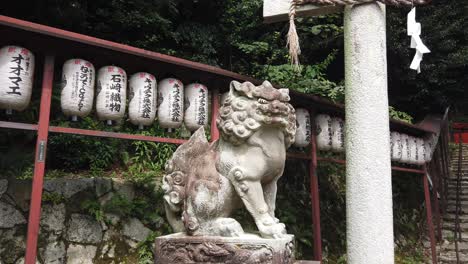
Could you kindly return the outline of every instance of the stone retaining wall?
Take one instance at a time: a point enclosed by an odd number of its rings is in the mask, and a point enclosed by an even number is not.
[[[88,210],[83,209],[82,203],[87,200],[94,201],[99,205],[104,205],[117,195],[131,201],[135,198],[135,186],[131,183],[113,179],[99,178],[83,178],[81,179],[58,179],[45,181],[38,248],[38,263],[48,264],[59,263],[81,264],[92,263],[138,263],[137,248],[140,242],[144,241],[152,233],[151,229],[144,225],[142,220],[131,216],[123,217],[117,214],[107,213],[100,215],[93,214]],[[31,189],[31,180],[16,180],[0,179],[0,264],[13,264],[24,263],[28,215]]]

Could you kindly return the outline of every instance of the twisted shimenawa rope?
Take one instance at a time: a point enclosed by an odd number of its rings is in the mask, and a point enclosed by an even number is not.
[[[298,34],[297,33],[294,21],[296,14],[296,5],[295,1],[292,1],[291,4],[289,12],[289,30],[287,36],[287,46],[289,49],[291,64],[294,66],[295,70],[300,70],[299,57],[300,53],[301,53]]]
[[[298,5],[310,4],[323,5],[352,5],[372,2],[377,1],[382,3],[386,5],[401,6],[405,6],[424,5],[429,3],[433,0],[294,0],[295,4]]]

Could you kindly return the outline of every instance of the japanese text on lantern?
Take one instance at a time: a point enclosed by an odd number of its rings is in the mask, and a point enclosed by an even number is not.
[[[113,111],[120,112],[121,108],[121,94],[120,94],[122,86],[122,76],[119,74],[113,74],[111,78],[112,85],[111,83],[109,89],[110,87],[111,92],[110,97],[110,103],[108,106],[110,110],[110,111],[115,112]]]
[[[152,84],[152,80],[148,78],[145,79],[144,93],[143,106],[141,118],[150,118],[151,106],[151,99],[152,89],[151,91]]]
[[[180,104],[181,98],[181,92],[179,88],[181,86],[177,83],[175,83],[173,87],[176,88],[172,90],[173,95],[173,99],[171,115],[171,119],[173,122],[177,122],[180,120],[181,116],[181,108]]]
[[[20,89],[19,84],[22,80],[20,76],[22,70],[24,70],[21,66],[22,60],[24,60],[24,57],[19,53],[16,57],[12,57],[12,58],[11,62],[16,64],[16,66],[10,67],[10,73],[13,75],[9,77],[13,85],[8,87],[13,91],[7,92],[7,94],[12,94],[21,95],[21,93],[22,92],[16,91]]]
[[[206,92],[202,87],[199,91],[199,99],[198,116],[197,124],[202,126],[206,124],[205,123],[207,116],[205,115],[207,115],[205,107],[207,102],[206,97]]]

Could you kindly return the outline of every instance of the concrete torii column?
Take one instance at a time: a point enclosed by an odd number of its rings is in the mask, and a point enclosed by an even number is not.
[[[391,168],[389,134],[389,116],[388,109],[385,6],[376,2],[372,2],[361,5],[347,6],[344,10],[345,77],[346,150],[346,175],[347,253],[348,263],[355,264],[367,263],[371,264],[394,263],[393,215],[392,200]],[[273,22],[287,20],[291,0],[264,0],[264,16],[265,22]],[[320,7],[312,5],[306,5],[298,7],[296,14],[300,16],[320,15],[343,10],[338,6],[327,7]]]

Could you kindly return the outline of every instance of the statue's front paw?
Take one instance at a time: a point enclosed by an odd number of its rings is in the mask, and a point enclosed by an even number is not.
[[[264,224],[259,224],[258,226],[262,237],[267,238],[281,238],[285,236],[286,236],[287,232],[286,233],[285,225],[282,223],[277,223],[276,224],[274,220],[273,220],[266,225]]]

